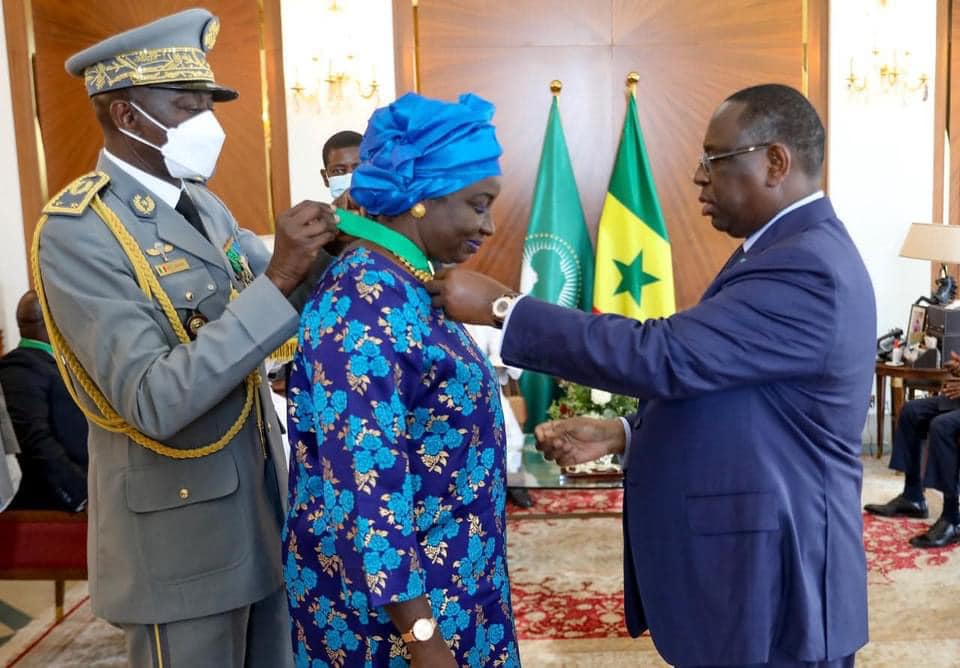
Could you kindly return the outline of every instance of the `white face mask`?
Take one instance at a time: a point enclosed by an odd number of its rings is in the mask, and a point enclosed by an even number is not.
[[[142,138],[123,129],[119,131],[136,140],[161,152],[169,174],[175,178],[199,179],[206,181],[212,176],[225,139],[225,133],[211,110],[205,111],[184,121],[176,127],[167,128],[153,118],[135,103],[129,103],[148,119],[166,132],[167,140],[163,147],[158,147]]]
[[[330,176],[328,179],[329,183],[329,188],[332,198],[336,199],[349,189],[352,181],[352,174],[347,174]]]

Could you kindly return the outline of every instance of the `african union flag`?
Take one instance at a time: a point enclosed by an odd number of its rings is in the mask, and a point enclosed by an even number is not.
[[[594,312],[621,314],[641,320],[653,317],[664,317],[675,313],[675,303],[671,248],[637,117],[636,101],[631,93],[629,100],[621,138],[598,229],[593,297]]]
[[[534,192],[527,234],[524,244],[521,279],[521,292],[566,307],[590,310],[593,279],[592,248],[565,140],[556,97],[554,97],[549,114]],[[556,392],[556,385],[552,377],[532,372],[524,372],[519,382],[528,410],[527,431],[548,418],[546,412]]]

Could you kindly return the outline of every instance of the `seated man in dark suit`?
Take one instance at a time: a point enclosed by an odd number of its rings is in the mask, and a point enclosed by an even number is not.
[[[928,510],[923,491],[924,487],[940,490],[943,495],[943,510],[939,519],[924,533],[910,539],[911,545],[921,548],[941,547],[960,541],[960,454],[957,440],[960,435],[960,377],[960,356],[951,352],[951,360],[946,365],[953,377],[946,381],[940,395],[908,401],[900,412],[889,467],[906,473],[903,493],[883,504],[866,504],[865,511],[881,516],[927,518]],[[929,450],[925,476],[922,470],[922,446],[924,438],[928,441]]]
[[[11,509],[51,509],[78,511],[85,507],[87,498],[87,421],[68,393],[58,371],[42,316],[37,294],[31,289],[19,301],[16,314],[21,340],[17,348],[0,358],[0,381],[21,452],[17,455],[23,475],[19,490],[11,503]]]

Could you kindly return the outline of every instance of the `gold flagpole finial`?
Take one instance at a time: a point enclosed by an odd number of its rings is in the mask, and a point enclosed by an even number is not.
[[[635,96],[636,92],[636,87],[640,77],[638,73],[634,71],[632,71],[627,74],[626,81],[626,86],[630,94]]]
[[[563,85],[561,81],[555,79],[550,82],[550,87],[551,93],[555,96],[559,96],[562,89]]]

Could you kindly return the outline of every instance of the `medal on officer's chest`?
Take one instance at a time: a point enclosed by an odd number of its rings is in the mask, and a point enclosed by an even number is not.
[[[229,262],[234,273],[234,277],[242,287],[246,287],[254,280],[254,276],[248,261],[235,237],[231,236],[223,247],[223,250]]]

